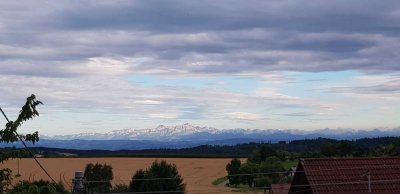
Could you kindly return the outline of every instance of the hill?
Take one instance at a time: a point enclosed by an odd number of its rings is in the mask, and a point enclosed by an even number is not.
[[[245,143],[234,145],[204,145],[188,148],[170,149],[171,148],[160,149],[126,150],[127,149],[115,150],[102,150],[92,149],[88,150],[68,149],[41,147],[34,147],[31,149],[38,153],[51,157],[71,156],[90,157],[110,157],[114,156],[135,157],[155,157],[159,156],[166,157],[246,157],[255,150],[265,145],[267,145],[276,150],[280,150],[295,153],[305,153],[320,152],[322,147],[327,144],[334,144],[338,145],[342,143],[348,144],[351,148],[351,149],[358,150],[364,153],[368,153],[372,150],[380,148],[386,147],[396,141],[400,141],[400,137],[383,137],[379,138],[364,138],[356,140],[339,140],[322,138],[302,140],[297,140],[289,142],[268,143],[262,142],[257,142]],[[11,148],[2,148],[6,150]]]

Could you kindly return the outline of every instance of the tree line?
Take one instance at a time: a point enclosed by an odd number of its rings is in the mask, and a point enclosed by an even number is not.
[[[85,157],[180,157],[197,157],[211,158],[215,157],[219,158],[223,157],[232,158],[241,158],[246,157],[254,150],[258,149],[264,145],[267,145],[276,150],[281,151],[285,151],[291,153],[296,153],[304,157],[316,155],[327,155],[338,156],[342,155],[367,156],[376,156],[387,153],[380,153],[393,143],[400,140],[400,137],[377,137],[375,138],[365,138],[354,140],[339,140],[322,138],[299,140],[288,142],[283,141],[275,143],[255,142],[246,143],[234,145],[204,145],[191,148],[177,149],[158,149],[136,150],[117,150],[113,151],[109,150],[83,150],[65,149],[36,147],[32,147],[31,150],[35,153],[43,155],[45,157],[63,157],[57,153],[70,153]],[[23,149],[12,147],[0,148],[0,151],[5,152],[15,150],[20,150],[20,152],[24,152]],[[331,145],[337,146],[338,150],[343,150],[336,153],[330,152]],[[20,157],[30,157],[29,153],[24,153],[20,153]]]

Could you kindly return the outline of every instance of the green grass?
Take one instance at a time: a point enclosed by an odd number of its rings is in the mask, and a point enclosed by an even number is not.
[[[294,161],[286,161],[282,163],[283,167],[287,170],[288,170],[292,167],[297,165],[298,161],[296,160],[292,160]]]
[[[217,186],[229,179],[226,178],[228,177],[222,177],[220,178],[219,178],[213,181],[212,184]]]

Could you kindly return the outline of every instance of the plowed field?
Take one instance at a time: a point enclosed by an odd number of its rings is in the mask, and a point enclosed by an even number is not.
[[[209,159],[187,158],[103,158],[38,158],[38,159],[48,171],[55,180],[64,182],[65,186],[69,188],[75,171],[84,171],[86,164],[91,163],[112,164],[114,176],[113,184],[123,183],[128,184],[134,172],[140,168],[144,169],[149,167],[154,160],[165,160],[170,163],[174,163],[178,168],[179,173],[183,176],[184,181],[187,185],[187,194],[197,194],[218,193],[223,194],[232,193],[230,189],[225,187],[212,185],[212,181],[227,174],[225,168],[230,159]],[[48,178],[40,169],[33,159],[28,158],[19,160],[19,172],[22,176],[15,180],[35,180],[44,179],[48,180]],[[6,163],[1,165],[12,169],[15,174],[18,172],[18,165],[17,158],[13,160],[10,160]]]

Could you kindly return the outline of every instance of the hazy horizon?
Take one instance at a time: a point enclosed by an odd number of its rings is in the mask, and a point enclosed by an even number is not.
[[[24,1],[0,2],[0,105],[12,121],[29,95],[34,94],[45,104],[37,108],[41,116],[22,125],[22,133],[36,131],[46,135],[60,135],[93,132],[103,133],[113,130],[151,128],[161,124],[170,126],[188,123],[197,126],[207,126],[223,129],[239,128],[252,129],[294,129],[305,130],[350,128],[355,129],[392,129],[400,127],[400,37],[400,2],[393,0],[383,2],[378,0],[330,1],[317,0],[301,1],[222,0],[188,1],[181,0],[161,1],[101,1],[95,0],[81,1]],[[5,120],[0,118],[0,125],[5,126]]]
[[[41,132],[40,136],[50,137],[63,136],[77,135],[84,134],[106,134],[115,132],[128,130],[129,131],[138,131],[150,129],[156,129],[160,127],[171,128],[180,127],[185,125],[189,125],[192,127],[196,127],[208,129],[214,129],[221,132],[228,131],[237,130],[241,130],[252,131],[259,130],[263,131],[268,130],[276,132],[278,131],[294,133],[295,134],[299,133],[300,135],[303,131],[304,134],[313,133],[319,133],[325,131],[325,130],[336,131],[340,133],[347,132],[363,132],[367,131],[371,132],[375,130],[379,130],[381,132],[394,132],[400,130],[400,127],[392,128],[364,128],[360,129],[348,128],[327,128],[311,129],[301,130],[293,128],[291,129],[281,129],[259,128],[216,128],[212,126],[201,126],[193,125],[189,123],[173,125],[161,125],[163,124],[152,126],[153,127],[135,128],[113,129],[101,131],[83,130],[77,133],[72,133],[56,134],[50,135],[42,133]]]

